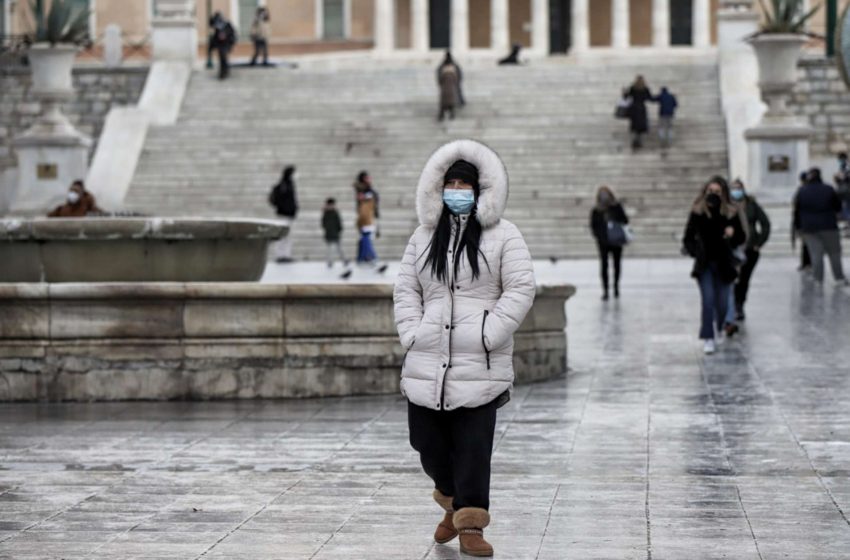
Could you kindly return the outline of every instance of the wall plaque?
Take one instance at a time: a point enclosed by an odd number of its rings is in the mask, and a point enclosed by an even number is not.
[[[37,164],[37,178],[41,180],[55,180],[58,176],[58,165],[49,163],[44,163],[40,164]]]
[[[768,172],[787,172],[790,168],[790,157],[783,155],[769,155],[768,158]]]

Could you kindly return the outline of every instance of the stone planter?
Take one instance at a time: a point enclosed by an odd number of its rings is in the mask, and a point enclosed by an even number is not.
[[[225,220],[142,218],[69,218],[65,219],[0,220],[0,282],[117,282],[256,281],[261,277],[266,263],[266,249],[270,240],[281,237],[286,228],[274,222],[262,220]]]
[[[52,46],[46,43],[38,43],[29,48],[28,57],[32,71],[32,94],[43,100],[51,98],[66,99],[73,93],[72,78],[72,68],[78,48],[74,45],[66,44],[59,44]]]
[[[764,100],[768,105],[767,118],[785,116],[791,114],[786,106],[786,101],[797,81],[797,64],[802,46],[809,40],[805,36],[797,34],[761,34],[747,40],[753,48],[757,58],[759,70],[759,84]]]

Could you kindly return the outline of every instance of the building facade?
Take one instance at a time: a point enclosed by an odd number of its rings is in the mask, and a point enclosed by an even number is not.
[[[482,49],[504,52],[515,42],[540,54],[576,52],[594,48],[615,48],[684,46],[707,47],[715,43],[718,0],[195,0],[199,30],[205,29],[210,12],[220,11],[235,24],[242,42],[249,40],[249,31],[257,6],[266,6],[271,13],[271,45],[351,44],[386,52],[398,50],[425,51],[450,48],[457,52]],[[96,37],[102,37],[105,26],[113,22],[121,27],[128,42],[142,42],[149,35],[150,23],[156,8],[156,0],[67,0],[90,9],[90,25]],[[27,0],[0,0],[0,28],[4,35],[25,33],[33,27]],[[822,7],[811,22],[810,30],[824,34],[825,14]],[[841,10],[850,0],[841,0]],[[200,32],[201,42],[206,41],[205,33]]]

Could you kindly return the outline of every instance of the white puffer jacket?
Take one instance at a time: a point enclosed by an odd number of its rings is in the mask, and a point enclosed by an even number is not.
[[[515,225],[502,218],[508,195],[508,179],[505,167],[498,155],[487,146],[471,140],[458,140],[442,146],[428,160],[418,183],[416,205],[420,225],[412,235],[404,255],[394,290],[395,320],[402,345],[407,351],[402,368],[401,392],[414,404],[437,410],[452,410],[462,407],[474,408],[493,401],[513,385],[513,335],[531,307],[536,291],[531,257],[521,234]],[[460,258],[457,277],[453,279],[453,266],[449,266],[449,282],[442,282],[431,276],[430,265],[423,270],[429,244],[442,211],[443,178],[448,168],[460,158],[475,165],[479,172],[480,195],[475,216],[482,226],[480,249],[486,259],[479,257],[479,277],[473,280],[465,250]],[[467,217],[453,217],[452,248],[458,231],[463,232]]]

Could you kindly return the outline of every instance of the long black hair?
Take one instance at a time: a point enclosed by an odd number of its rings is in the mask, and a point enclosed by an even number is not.
[[[444,203],[442,212],[428,247],[425,249],[428,253],[422,268],[423,272],[430,265],[432,275],[442,282],[448,282],[448,267],[449,257],[448,253],[451,241],[452,213]],[[480,274],[478,258],[482,228],[476,217],[477,207],[474,207],[469,216],[466,227],[457,247],[457,253],[453,261],[454,271],[454,277],[456,278],[461,260],[461,256],[465,251],[470,265],[473,279],[477,279]],[[479,196],[479,187],[475,184],[474,188],[476,203]],[[489,267],[486,258],[482,253],[485,263]]]

